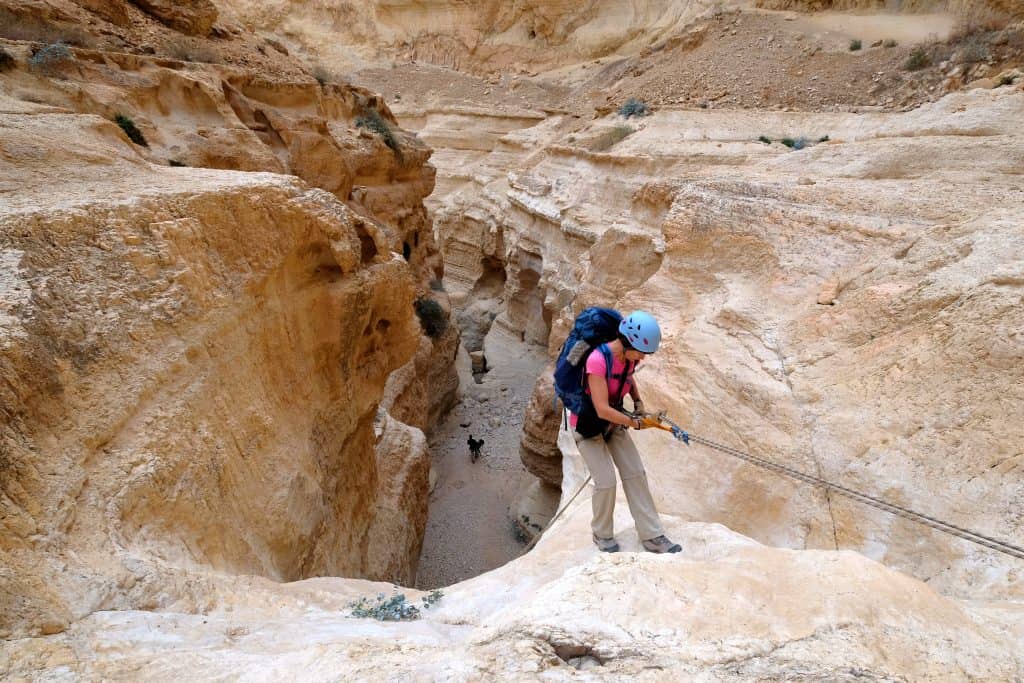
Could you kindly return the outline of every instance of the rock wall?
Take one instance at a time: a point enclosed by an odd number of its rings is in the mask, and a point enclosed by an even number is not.
[[[470,181],[447,198],[437,213],[453,289],[471,299],[489,261],[506,264],[505,301],[518,300],[496,318],[524,334],[533,320],[550,321],[550,354],[556,352],[576,310],[598,303],[653,310],[666,330],[666,343],[639,378],[651,408],[664,408],[696,433],[1010,542],[1021,533],[1014,503],[1023,485],[1012,434],[1021,383],[1017,275],[1021,249],[1012,226],[1020,220],[1014,197],[1023,142],[1012,124],[1024,105],[1019,86],[957,94],[908,114],[869,116],[666,111],[633,124],[638,130],[604,154],[583,150],[587,138],[616,123],[613,116],[576,133],[572,144],[556,121],[506,134],[489,157],[459,171]],[[1017,596],[1022,590],[1014,560],[703,451],[647,433],[640,435],[660,508],[690,519],[717,521],[775,546],[856,549],[958,595]],[[531,402],[522,447],[524,465],[547,482],[558,481],[556,430],[549,383],[542,377]],[[537,245],[540,296],[531,300],[512,280],[521,242]],[[831,140],[798,152],[757,142],[751,130],[775,139],[799,134]]]
[[[702,0],[642,0],[623,4],[609,0],[584,4],[535,0],[511,4],[491,1],[433,0],[429,2],[379,2],[375,0],[333,0],[321,3],[287,0],[255,3],[248,0],[221,0],[225,10],[254,29],[272,31],[319,55],[324,62],[347,69],[365,65],[375,58],[394,56],[444,65],[468,71],[519,71],[554,65],[582,57],[588,58],[641,48],[679,29],[710,8],[743,4],[731,1],[725,3]]]
[[[349,86],[264,77],[239,68],[77,48],[42,70],[30,42],[3,42],[13,60],[0,100],[0,242],[3,254],[2,349],[3,396],[1,582],[3,635],[55,632],[96,609],[158,609],[202,598],[205,573],[256,574],[283,581],[331,573],[412,582],[426,520],[428,455],[422,430],[450,405],[458,385],[451,362],[459,338],[454,327],[437,343],[424,336],[411,305],[442,272],[423,198],[434,188],[428,149],[397,126],[389,111],[370,92]],[[119,114],[132,120],[146,144],[134,144],[112,120]],[[396,370],[407,393],[399,404],[384,389]],[[377,120],[375,131],[355,124],[360,117]]]

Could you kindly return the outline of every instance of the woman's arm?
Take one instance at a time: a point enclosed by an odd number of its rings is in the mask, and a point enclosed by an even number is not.
[[[639,413],[643,413],[643,403],[638,388],[635,377],[635,375],[630,377],[631,386],[629,394],[632,399],[634,407],[634,412]]]
[[[608,400],[608,385],[604,376],[597,374],[588,374],[587,378],[590,391],[590,397],[598,417],[614,424],[640,429],[640,422],[623,414],[609,405]]]

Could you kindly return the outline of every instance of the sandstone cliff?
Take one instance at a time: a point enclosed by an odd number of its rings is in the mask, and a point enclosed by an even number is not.
[[[467,347],[486,356],[497,337],[556,350],[576,309],[596,303],[653,310],[664,323],[667,342],[639,376],[647,399],[693,431],[1003,539],[1020,537],[1022,357],[1020,206],[1024,103],[1020,81],[952,95],[920,85],[936,103],[905,113],[805,113],[665,108],[627,123],[614,115],[610,90],[573,109],[558,85],[496,78],[500,109],[408,101],[394,110],[419,137],[401,131],[384,99],[321,70],[315,80],[293,55],[308,46],[333,69],[381,52],[488,69],[524,70],[665,39],[685,51],[688,20],[712,3],[517,4],[218,3],[48,1],[0,4],[0,11],[37,19],[35,43],[3,41],[15,64],[0,76],[0,357],[4,418],[0,442],[0,677],[177,680],[208,678],[357,680],[510,678],[1014,680],[1024,677],[1020,567],[1016,561],[649,432],[637,436],[669,534],[685,548],[674,557],[642,555],[623,500],[615,523],[625,554],[601,556],[589,542],[587,495],[580,496],[529,555],[448,589],[439,604],[415,624],[353,619],[350,601],[393,589],[352,576],[407,583],[414,572],[424,520],[429,461],[423,432],[453,401],[456,326],[428,338],[412,316],[414,299],[429,296],[461,322]],[[529,469],[569,499],[586,475],[541,379],[530,402],[521,450]],[[78,21],[89,31],[65,54],[37,36]],[[638,62],[614,60],[592,83],[624,87]],[[402,73],[383,64],[381,89],[397,102]],[[141,147],[110,120],[130,116],[148,142]],[[719,15],[712,37],[738,33],[740,16]],[[256,38],[240,22],[284,33]],[[784,137],[810,143],[796,151],[778,143]]]
[[[828,115],[666,111],[632,124],[637,130],[604,154],[586,151],[587,139],[616,124],[614,117],[577,132],[571,144],[555,120],[501,136],[492,153],[442,183],[453,190],[438,211],[453,300],[474,300],[496,266],[503,269],[505,302],[495,320],[557,349],[574,311],[596,302],[656,311],[667,331],[667,342],[640,377],[651,406],[664,408],[697,433],[1012,542],[1021,532],[1015,502],[1023,480],[1013,435],[1023,403],[1018,278],[1021,254],[1017,173],[1024,151],[1015,120],[1024,114],[1024,93],[1006,86],[996,91],[973,91],[903,115]],[[1019,596],[1022,588],[1014,560],[842,500],[837,500],[698,448],[680,449],[657,434],[641,434],[661,507],[694,520],[715,520],[776,546],[854,548],[960,595]],[[522,444],[526,467],[549,482],[558,482],[557,453],[549,381],[539,381]],[[798,152],[756,141],[758,133],[776,139],[798,132],[814,140],[828,135],[831,140]],[[440,135],[427,126],[420,133],[427,139]]]
[[[457,383],[451,361],[459,338],[454,327],[436,342],[422,334],[411,304],[442,271],[423,201],[434,187],[428,149],[399,128],[379,98],[364,90],[278,69],[261,74],[236,66],[20,41],[2,43],[11,60],[0,93],[0,219],[4,257],[3,320],[4,430],[2,464],[3,633],[54,632],[95,609],[162,608],[192,593],[180,577],[188,568],[267,576],[281,581],[332,573],[409,582],[414,578],[426,517],[428,455],[422,430],[452,403]],[[66,30],[60,19],[74,16],[75,6],[54,4],[27,31]],[[402,378],[403,403],[383,402],[392,372]],[[231,41],[224,53],[245,54],[244,41]]]

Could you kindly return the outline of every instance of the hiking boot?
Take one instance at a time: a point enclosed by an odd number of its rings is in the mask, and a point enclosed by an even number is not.
[[[665,535],[661,535],[652,539],[642,541],[642,545],[647,551],[655,553],[677,553],[681,551],[681,546],[671,542]]]
[[[603,552],[618,552],[620,549],[619,545],[614,538],[603,539],[594,535],[593,539],[599,550]]]

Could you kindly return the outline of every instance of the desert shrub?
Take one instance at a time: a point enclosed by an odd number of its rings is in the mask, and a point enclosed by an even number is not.
[[[826,134],[826,135],[823,136],[819,138],[817,142],[820,143],[828,142],[830,140],[830,136]]]
[[[898,41],[891,39],[887,39],[881,44],[885,48],[893,48],[898,45]]]
[[[436,300],[425,297],[419,297],[414,303],[414,307],[424,333],[432,339],[436,339],[444,333],[448,325],[447,315],[442,307]]]
[[[75,58],[66,44],[62,42],[56,42],[44,46],[35,51],[29,60],[29,67],[33,70],[48,75],[52,75],[63,66],[71,62]]]
[[[1003,74],[999,79],[998,86],[1010,85],[1014,83],[1016,78],[1015,74]]]
[[[785,138],[780,141],[784,146],[794,150],[801,150],[808,146],[808,140],[804,137],[799,137],[797,138]]]
[[[169,166],[174,167],[186,167],[187,164],[179,160],[173,159],[169,159],[168,162]]]
[[[114,121],[126,134],[133,143],[145,147],[149,147],[148,143],[142,133],[137,127],[131,118],[122,114],[116,114]]]
[[[629,126],[619,125],[607,130],[591,141],[588,147],[591,152],[602,152],[606,151],[631,134],[636,130]]]
[[[3,72],[12,69],[16,66],[16,60],[11,54],[2,48],[0,48],[0,72]]]
[[[373,601],[365,597],[348,604],[352,610],[351,616],[357,618],[371,618],[383,621],[406,621],[420,619],[421,609],[428,609],[442,599],[444,593],[440,590],[434,590],[422,598],[420,606],[407,602],[405,595],[397,592],[387,599],[383,593],[379,593]]]
[[[337,80],[334,75],[322,65],[317,65],[312,70],[312,74],[320,86],[323,87],[330,83],[334,82]]]
[[[357,117],[354,122],[356,127],[360,128],[364,128],[380,136],[385,144],[394,152],[397,157],[401,157],[401,149],[399,143],[387,121],[376,110],[370,109],[362,116]]]
[[[973,64],[987,60],[991,55],[989,47],[980,37],[975,36],[965,40],[956,52],[955,57],[956,62],[962,64]]]
[[[951,38],[955,40],[980,32],[997,31],[1006,27],[1009,22],[1008,18],[1001,13],[982,6],[978,6],[967,10],[959,19],[953,31]]]
[[[772,143],[771,139],[764,135],[760,135],[758,139],[758,141],[762,142],[762,143],[770,145]]]
[[[931,61],[928,52],[922,47],[917,47],[909,55],[904,65],[904,69],[908,71],[918,71],[930,65]]]
[[[629,98],[626,103],[620,106],[617,113],[627,119],[634,116],[640,117],[649,115],[651,113],[649,107],[643,102],[634,98]]]
[[[849,47],[849,51],[858,51],[862,49],[862,41],[859,39],[855,39],[850,41]]]

